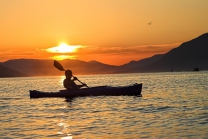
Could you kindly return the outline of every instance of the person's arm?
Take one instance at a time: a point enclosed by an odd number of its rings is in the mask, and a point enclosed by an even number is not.
[[[79,88],[87,86],[86,84],[81,84],[83,85],[75,85],[78,86]],[[78,78],[77,77],[73,77],[73,81],[78,80]]]
[[[77,77],[73,77],[73,81],[78,80],[78,78]]]

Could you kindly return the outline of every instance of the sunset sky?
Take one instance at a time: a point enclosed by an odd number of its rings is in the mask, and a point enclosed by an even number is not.
[[[0,63],[10,59],[28,58],[31,59],[59,59],[68,58],[86,61],[96,60],[107,64],[120,65],[128,62],[132,60],[138,60],[158,54],[165,53],[173,48],[178,46],[183,42],[190,40],[204,33],[208,32],[208,0],[0,0]]]

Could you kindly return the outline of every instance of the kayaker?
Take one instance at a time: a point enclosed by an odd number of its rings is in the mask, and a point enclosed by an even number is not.
[[[80,85],[78,85],[73,81],[78,80],[77,77],[74,77],[72,75],[72,71],[70,70],[66,70],[65,73],[65,77],[66,77],[63,82],[63,86],[68,90],[73,89],[80,89],[82,87],[86,86],[86,84]],[[73,79],[71,78],[73,77]]]

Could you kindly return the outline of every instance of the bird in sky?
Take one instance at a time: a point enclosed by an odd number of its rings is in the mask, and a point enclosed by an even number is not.
[[[150,25],[153,24],[151,23],[153,22],[150,22],[146,24]]]

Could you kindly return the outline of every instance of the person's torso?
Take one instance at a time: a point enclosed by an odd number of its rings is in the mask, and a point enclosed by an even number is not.
[[[76,86],[75,82],[70,79],[65,79],[64,82],[64,84],[63,84],[66,89],[77,89],[77,84]]]

